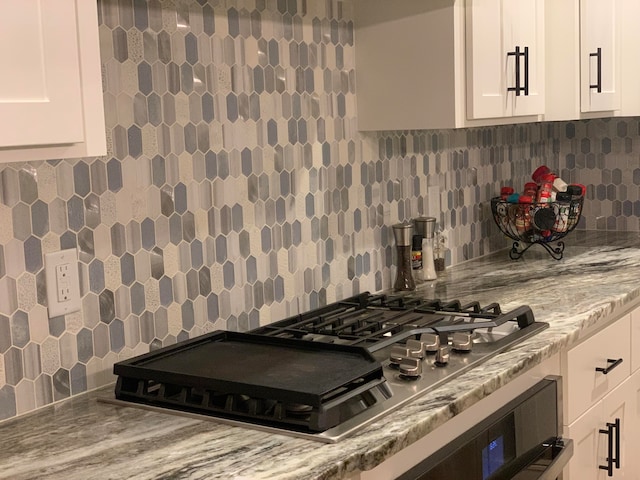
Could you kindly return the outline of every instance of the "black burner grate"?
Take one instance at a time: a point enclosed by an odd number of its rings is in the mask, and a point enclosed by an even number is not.
[[[365,346],[372,351],[413,335],[417,336],[428,331],[445,336],[456,331],[470,331],[481,328],[494,328],[512,320],[518,323],[519,329],[535,323],[530,307],[524,306],[503,314],[498,303],[492,303],[483,307],[476,301],[463,305],[457,300],[446,302],[438,300],[427,300],[415,295],[372,295],[364,293],[327,306],[320,310],[294,316],[252,331],[257,334],[278,337],[303,339]]]

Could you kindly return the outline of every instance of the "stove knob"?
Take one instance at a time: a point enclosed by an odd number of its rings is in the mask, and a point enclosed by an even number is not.
[[[410,356],[410,351],[407,347],[400,345],[393,345],[390,352],[390,360],[391,364],[398,365],[402,362],[402,360]]]
[[[400,375],[405,377],[418,378],[422,373],[422,363],[419,358],[404,358],[399,366]]]
[[[453,350],[460,352],[471,352],[473,343],[472,340],[472,334],[468,332],[455,332],[452,337],[452,344]]]
[[[450,355],[450,347],[448,346],[441,346],[436,353],[435,360],[435,365],[438,366],[444,366],[448,364]]]
[[[425,355],[425,344],[421,341],[413,339],[409,339],[406,343],[406,346],[409,351],[409,357],[422,359]]]
[[[420,340],[425,346],[425,350],[429,353],[436,353],[440,346],[440,338],[438,334],[429,333],[421,334]]]

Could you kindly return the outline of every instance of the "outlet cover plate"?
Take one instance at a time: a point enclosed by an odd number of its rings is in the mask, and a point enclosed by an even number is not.
[[[46,254],[45,257],[45,276],[47,288],[47,297],[49,318],[60,316],[79,311],[81,307],[79,284],[78,261],[77,250],[74,248]],[[64,293],[59,292],[63,290]]]

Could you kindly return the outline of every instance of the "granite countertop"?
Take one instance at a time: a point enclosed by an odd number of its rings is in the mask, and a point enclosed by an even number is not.
[[[533,246],[519,261],[511,261],[504,251],[450,269],[438,280],[434,292],[422,287],[425,293],[445,299],[477,300],[484,304],[497,300],[505,310],[523,304],[531,306],[538,321],[549,322],[549,328],[505,353],[496,356],[477,369],[460,376],[455,383],[438,388],[368,427],[360,433],[337,444],[326,444],[205,421],[98,402],[98,397],[112,394],[111,386],[0,424],[0,478],[23,479],[162,479],[339,479],[353,471],[370,469],[444,423],[456,413],[464,410],[531,367],[577,341],[588,331],[606,323],[612,316],[640,302],[640,235],[636,233],[573,232],[563,260],[555,262],[540,246]]]

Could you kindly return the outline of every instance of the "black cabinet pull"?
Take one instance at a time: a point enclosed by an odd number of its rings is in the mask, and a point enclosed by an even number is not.
[[[528,47],[524,47],[524,68],[525,74],[524,72],[525,77],[524,82],[524,95],[527,96],[529,95],[529,51]]]
[[[515,91],[516,96],[519,96],[521,88],[520,85],[520,47],[516,45],[515,51],[507,53],[507,56],[515,56],[515,87],[508,87],[506,91]]]
[[[521,51],[520,46],[516,46],[514,51],[506,53],[508,57],[513,56],[515,57],[515,87],[508,87],[506,91],[514,91],[517,97],[524,93],[525,97],[529,95],[529,48],[525,46],[523,51]],[[524,87],[522,86],[521,77],[521,57],[524,57]]]
[[[597,367],[596,366],[595,371],[600,372],[606,375],[607,374],[612,370],[618,366],[623,362],[623,361],[622,357],[618,359],[607,359],[607,362],[610,364],[606,367]]]
[[[616,418],[614,423],[615,431],[615,445],[616,455],[614,460],[616,469],[620,469],[620,449],[621,451],[620,444],[620,418]]]
[[[614,462],[613,449],[613,444],[614,436],[613,430],[616,424],[612,423],[607,423],[607,429],[599,429],[599,433],[607,435],[607,465],[605,466],[599,465],[599,469],[603,470],[607,470],[607,475],[612,478],[613,474],[613,466]]]
[[[590,89],[597,89],[597,93],[602,93],[602,49],[598,47],[596,53],[590,53],[589,57],[596,57],[597,63],[597,84],[590,84]]]
[[[603,470],[607,470],[607,476],[612,477],[613,475],[613,468],[620,469],[620,419],[616,417],[614,423],[607,422],[607,429],[599,429],[599,433],[607,435],[608,444],[607,459],[607,465],[605,466],[599,465],[599,469]],[[614,454],[614,446],[615,448],[615,457]]]

